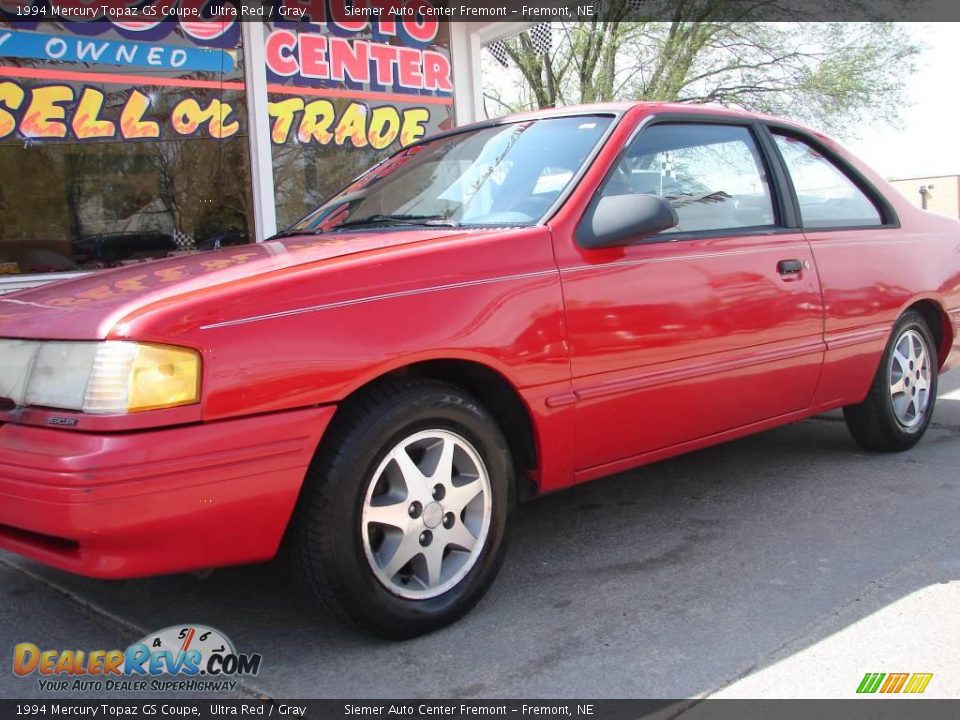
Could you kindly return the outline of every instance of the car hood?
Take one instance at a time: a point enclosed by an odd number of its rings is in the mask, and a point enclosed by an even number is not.
[[[90,274],[79,278],[58,281],[0,297],[0,337],[43,339],[104,339],[126,316],[158,303],[166,303],[178,297],[295,267],[313,264],[353,254],[387,252],[396,247],[465,235],[463,230],[406,228],[387,231],[336,233],[319,236],[295,236],[263,243],[228,248],[216,251],[188,254]]]

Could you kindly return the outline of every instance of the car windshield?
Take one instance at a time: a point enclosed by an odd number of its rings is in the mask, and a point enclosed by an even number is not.
[[[373,168],[285,232],[323,232],[357,226],[427,225],[512,226],[536,224],[571,182],[613,120],[611,116],[577,116],[518,122],[463,132],[414,145],[394,155]]]

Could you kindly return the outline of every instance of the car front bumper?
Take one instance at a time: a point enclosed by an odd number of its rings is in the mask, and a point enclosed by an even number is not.
[[[331,405],[232,420],[131,433],[93,434],[8,423],[0,425],[0,547],[61,569],[90,577],[129,578],[266,560],[275,556],[318,442],[335,410]]]

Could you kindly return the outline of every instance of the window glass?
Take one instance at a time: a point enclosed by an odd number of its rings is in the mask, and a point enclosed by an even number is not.
[[[860,226],[875,226],[883,224],[881,214],[867,196],[839,169],[819,152],[801,140],[786,135],[774,134],[775,140],[790,173],[799,202],[803,226],[810,228]]]
[[[142,23],[5,22],[0,19],[0,179],[0,275],[96,270],[250,241],[253,225],[240,26],[238,22],[164,22]]]
[[[277,226],[284,230],[375,163],[427,135],[450,129],[455,126],[448,22],[408,19],[388,23],[368,22],[335,24],[324,20],[323,15],[263,23]],[[324,3],[295,4],[310,13]]]
[[[597,116],[579,116],[499,125],[455,134],[404,149],[344,189],[296,225],[297,230],[329,230],[342,224],[393,216],[398,220],[455,223],[469,225],[529,225],[538,222],[571,181],[599,141],[613,118]]]
[[[665,233],[771,226],[776,223],[770,189],[762,160],[750,131],[744,127],[684,123],[656,125],[640,132],[604,186],[603,195],[652,194],[665,198],[678,214],[679,224]]]

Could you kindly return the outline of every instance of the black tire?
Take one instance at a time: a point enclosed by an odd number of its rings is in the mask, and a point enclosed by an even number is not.
[[[911,310],[903,314],[894,327],[866,399],[861,403],[843,407],[844,417],[849,430],[856,441],[865,449],[884,452],[897,452],[904,451],[914,446],[924,434],[932,418],[936,400],[938,381],[938,361],[937,348],[927,322],[920,313]],[[922,339],[929,369],[928,398],[921,417],[907,425],[899,419],[891,392],[891,369],[897,344],[910,330]],[[920,370],[911,364],[907,382],[912,381]]]
[[[340,406],[307,476],[288,539],[296,568],[309,590],[340,618],[390,640],[412,638],[437,629],[455,621],[472,609],[491,585],[503,560],[514,502],[514,472],[508,446],[495,420],[481,404],[456,386],[423,379],[401,378],[377,383]],[[389,452],[400,442],[420,431],[437,429],[455,433],[472,445],[488,472],[492,508],[486,539],[466,575],[456,585],[437,596],[424,599],[408,599],[392,592],[376,575],[364,548],[362,513],[370,483]]]

